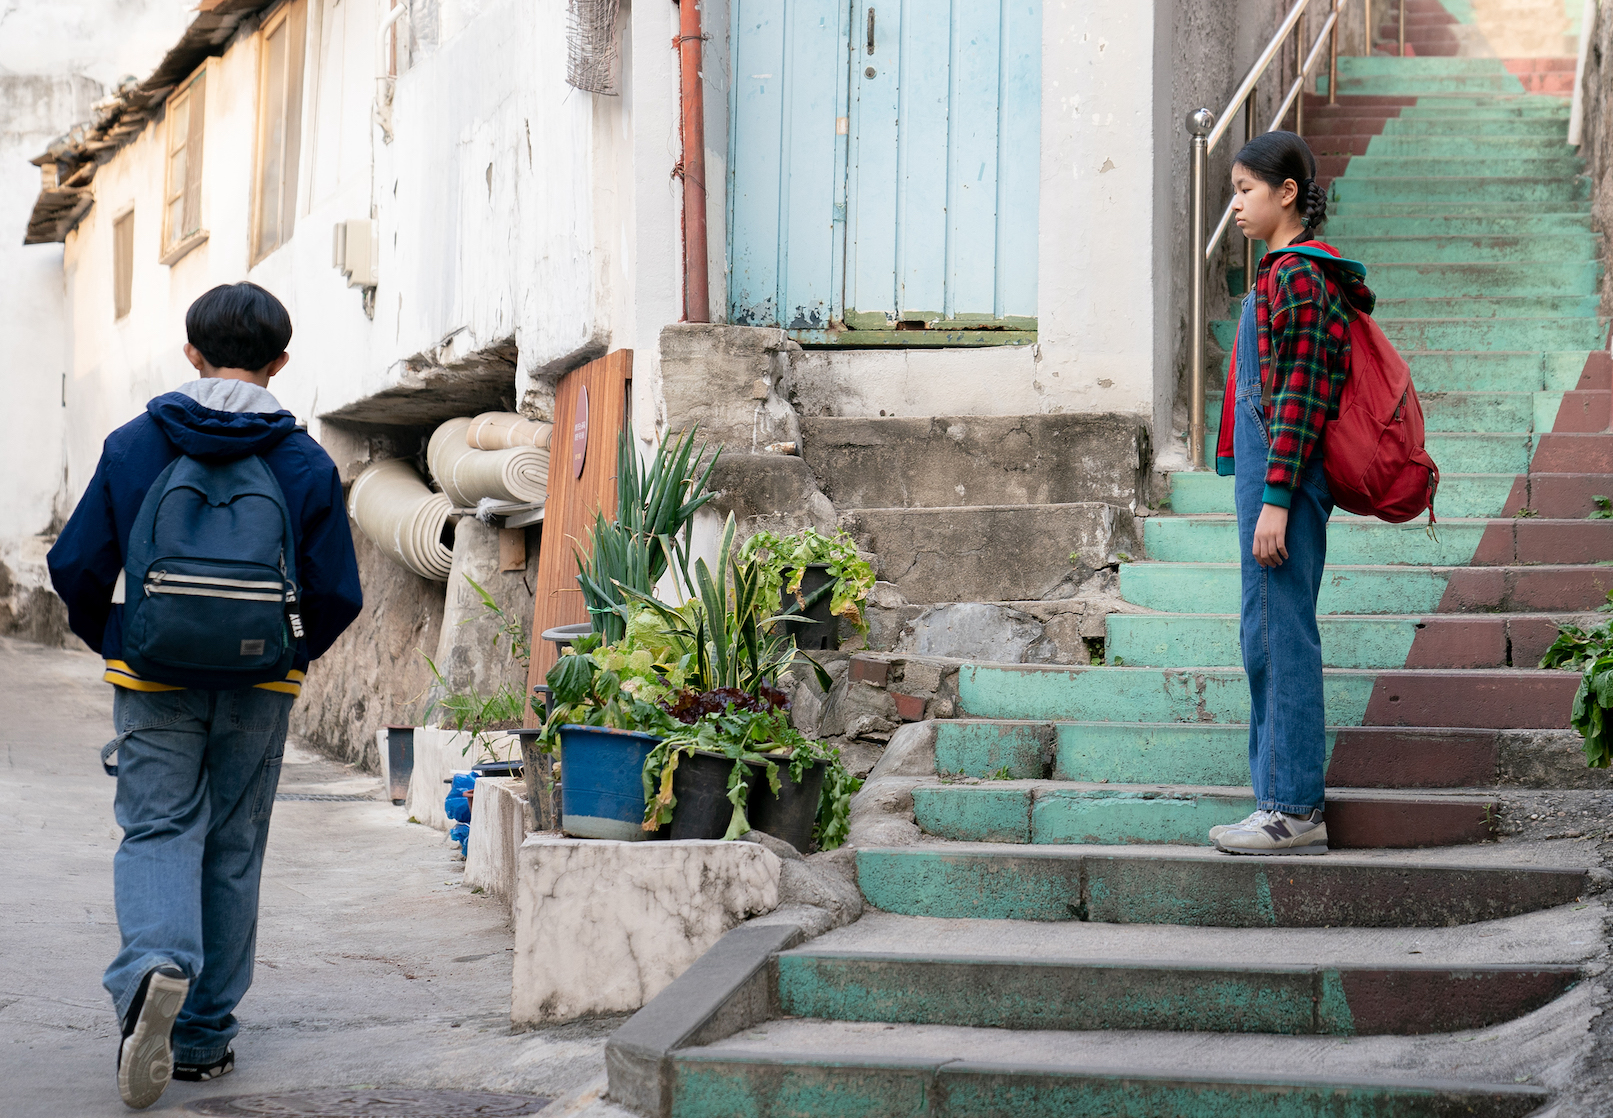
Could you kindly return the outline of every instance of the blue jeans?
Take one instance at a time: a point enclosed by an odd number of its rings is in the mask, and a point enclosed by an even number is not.
[[[1326,752],[1322,660],[1316,609],[1325,562],[1327,524],[1333,508],[1323,469],[1322,449],[1318,443],[1294,490],[1286,531],[1287,560],[1277,567],[1261,567],[1251,553],[1255,528],[1262,509],[1270,442],[1262,403],[1252,295],[1247,299],[1239,331],[1234,429],[1235,489],[1242,586],[1240,641],[1251,697],[1249,752],[1253,787],[1258,808],[1302,815],[1323,806]]]
[[[119,737],[115,816],[125,834],[114,859],[114,896],[123,946],[102,979],[122,1020],[145,974],[160,966],[174,965],[191,979],[191,989],[173,1032],[174,1059],[186,1063],[212,1063],[221,1058],[239,1029],[233,1012],[252,980],[260,877],[273,801],[280,772],[292,695],[256,688],[227,691],[190,690],[147,693],[115,687],[114,720]]]

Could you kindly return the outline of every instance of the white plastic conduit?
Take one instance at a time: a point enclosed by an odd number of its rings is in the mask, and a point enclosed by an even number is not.
[[[466,437],[473,421],[468,416],[449,420],[437,428],[428,444],[427,461],[434,479],[456,508],[472,508],[485,498],[501,501],[525,503],[543,501],[546,495],[549,452],[526,445],[497,450],[474,449]]]
[[[550,447],[553,424],[529,419],[516,413],[488,412],[474,417],[466,434],[467,443],[473,448],[483,450],[496,450],[519,446],[526,446],[546,450]]]
[[[353,485],[349,495],[349,513],[367,537],[392,558],[420,576],[442,582],[449,580],[452,557],[451,547],[443,542],[452,507],[447,496],[430,490],[413,466],[404,459],[387,459],[369,466]]]

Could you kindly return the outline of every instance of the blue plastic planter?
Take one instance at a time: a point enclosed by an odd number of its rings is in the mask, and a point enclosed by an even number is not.
[[[657,836],[641,828],[646,807],[641,773],[649,753],[661,739],[657,736],[636,732],[569,724],[560,727],[562,830],[571,836],[640,842]]]

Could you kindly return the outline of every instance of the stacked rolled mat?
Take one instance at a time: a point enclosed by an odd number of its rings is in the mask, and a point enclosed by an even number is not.
[[[433,476],[455,508],[473,508],[483,499],[515,503],[537,503],[545,499],[549,456],[547,445],[541,449],[533,444],[540,435],[547,444],[549,425],[533,423],[518,416],[491,413],[473,419],[462,417],[449,420],[437,428],[428,443],[427,462]],[[505,443],[499,449],[483,449],[488,443]],[[527,439],[524,443],[512,442],[517,438]]]
[[[444,541],[452,507],[449,497],[430,490],[413,466],[405,459],[387,459],[372,464],[354,483],[349,494],[349,513],[366,535],[396,561],[425,578],[446,582],[450,577],[452,550]]]

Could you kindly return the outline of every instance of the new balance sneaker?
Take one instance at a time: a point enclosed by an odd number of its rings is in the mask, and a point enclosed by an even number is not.
[[[1222,833],[1214,842],[1219,850],[1232,854],[1267,855],[1290,854],[1322,854],[1328,851],[1326,828],[1322,811],[1316,810],[1306,816],[1297,816],[1279,812],[1264,813],[1265,818],[1234,827]]]
[[[233,1071],[235,1058],[232,1050],[227,1050],[220,1059],[207,1064],[196,1064],[175,1061],[171,1075],[174,1080],[191,1082],[206,1081],[218,1078]]]
[[[1215,826],[1209,829],[1208,836],[1212,843],[1219,839],[1221,835],[1234,828],[1260,824],[1267,821],[1267,817],[1278,813],[1262,810],[1257,810],[1244,819],[1236,823]]]
[[[157,1101],[167,1087],[173,1072],[171,1035],[174,1023],[187,997],[190,982],[181,971],[170,965],[149,972],[138,989],[125,1020],[118,1058],[118,1085],[121,1098],[130,1108],[143,1109]]]

